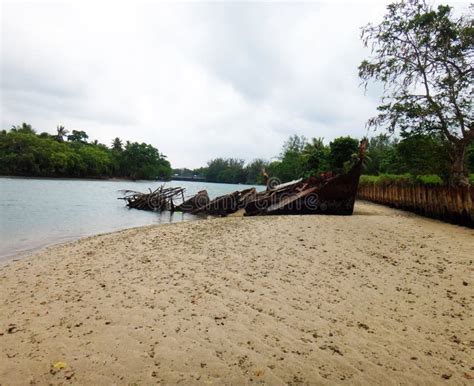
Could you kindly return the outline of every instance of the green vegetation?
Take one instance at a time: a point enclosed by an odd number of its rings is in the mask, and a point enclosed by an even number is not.
[[[30,125],[24,124],[0,133],[0,175],[56,177],[97,178],[118,177],[136,179],[170,179],[172,172],[170,165],[165,156],[149,144],[125,141],[125,145],[120,138],[115,138],[109,147],[96,141],[88,142],[89,136],[83,131],[73,131],[69,133],[64,127],[58,126],[56,136],[45,133],[37,134]],[[358,150],[359,140],[351,137],[339,137],[325,145],[323,138],[314,138],[309,141],[303,136],[293,135],[285,142],[279,155],[276,160],[269,162],[262,159],[257,159],[247,164],[242,159],[226,158],[217,158],[209,161],[206,167],[195,169],[173,169],[173,174],[190,177],[196,175],[203,177],[210,182],[224,183],[263,184],[262,170],[284,182],[303,177],[316,176],[324,172],[331,171],[341,173],[348,170],[353,163]],[[435,185],[446,184],[448,180],[450,167],[448,153],[449,144],[439,137],[432,134],[415,134],[405,135],[398,139],[382,134],[369,139],[366,151],[365,170],[361,183],[390,183],[399,182]],[[467,149],[466,168],[474,173],[474,143]],[[474,182],[474,174],[471,174],[470,181]]]
[[[226,158],[217,158],[209,161],[206,167],[203,167],[193,170],[185,168],[181,169],[173,169],[173,175],[176,174],[183,177],[199,176],[205,178],[206,181],[220,183],[247,184],[263,184],[262,170],[268,166],[268,163],[262,159],[257,159],[246,165],[242,159]]]
[[[405,185],[415,185],[419,184],[424,185],[439,186],[444,185],[443,180],[439,176],[435,175],[425,175],[417,176],[409,174],[398,175],[388,174],[383,174],[378,176],[373,176],[363,175],[360,180],[360,184],[365,185],[365,184],[386,185],[398,184]]]
[[[416,176],[434,174],[439,175],[443,180],[447,180],[449,175],[449,159],[447,155],[447,145],[440,139],[431,135],[410,135],[400,139],[391,139],[386,135],[383,134],[370,139],[367,149],[368,158],[366,165],[365,173],[370,175],[387,174],[403,174],[408,173]]]
[[[118,137],[114,140],[111,148],[96,141],[89,143],[87,134],[83,131],[73,130],[68,136],[68,131],[62,126],[58,126],[56,136],[45,133],[37,134],[30,125],[24,123],[20,126],[15,126],[9,131],[4,130],[0,132],[0,175],[7,175],[41,177],[58,177],[101,178],[116,177],[136,179],[169,179],[171,175],[171,167],[165,156],[152,146],[144,143],[128,142],[123,147],[122,142]]]
[[[474,125],[473,90],[474,74],[473,59],[474,31],[473,4],[466,15],[456,17],[448,5],[439,5],[435,9],[431,2],[420,0],[400,1],[389,5],[383,21],[377,25],[369,24],[363,28],[362,38],[365,45],[371,47],[371,56],[359,65],[359,74],[366,86],[372,81],[381,82],[384,87],[382,103],[378,108],[380,114],[369,120],[369,126],[385,127],[392,132],[399,130],[403,138],[413,135],[429,135],[429,141],[436,141],[443,144],[442,150],[450,163],[442,165],[443,171],[448,166],[449,184],[453,186],[468,185],[467,150],[474,141]],[[423,169],[424,165],[421,158],[425,156],[421,149],[414,160],[413,168]],[[398,153],[407,161],[404,151],[413,154],[410,149],[398,149]],[[431,144],[419,142],[423,147],[427,146],[432,150]]]
[[[351,137],[337,137],[326,146],[322,138],[314,138],[309,141],[303,136],[293,135],[283,145],[279,157],[274,161],[268,162],[259,158],[246,165],[243,160],[219,158],[209,161],[207,167],[192,170],[188,169],[175,170],[179,175],[188,176],[198,175],[203,177],[208,181],[224,183],[236,183],[263,184],[262,169],[265,169],[269,176],[277,178],[284,182],[303,177],[316,176],[324,172],[331,171],[338,173],[347,171],[353,163],[358,151],[359,140]],[[449,144],[442,139],[432,134],[406,134],[400,138],[393,138],[385,134],[381,134],[370,139],[367,146],[362,183],[385,183],[402,182],[413,184],[441,185],[448,183],[450,167],[448,153]],[[474,144],[469,147],[466,163],[467,169],[474,173]]]
[[[270,163],[267,167],[268,174],[283,181],[287,181],[312,175],[318,175],[329,170],[336,172],[343,172],[349,164],[354,153],[358,152],[358,140],[350,137],[340,137],[329,143],[329,146],[325,145],[322,138],[313,138],[309,143],[304,136],[298,136],[294,135],[287,140],[283,146],[279,159]]]
[[[204,177],[206,181],[224,183],[233,183],[260,184],[264,183],[262,172],[264,168],[270,176],[275,177],[283,181],[288,181],[302,177],[306,177],[328,171],[333,167],[335,171],[342,171],[357,151],[358,147],[358,140],[348,137],[341,137],[336,139],[327,146],[321,138],[313,138],[311,142],[307,141],[305,137],[293,135],[284,144],[277,160],[270,162],[258,158],[245,166],[244,160],[229,158],[217,158],[209,161],[206,167],[193,170],[188,169],[174,170],[180,175],[189,177],[193,175],[198,175]]]

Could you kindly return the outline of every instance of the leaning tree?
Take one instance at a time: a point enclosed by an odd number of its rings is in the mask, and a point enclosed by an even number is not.
[[[474,23],[473,18],[474,4],[470,6],[464,15],[455,17],[452,7],[440,5],[436,8],[422,0],[408,0],[390,4],[382,22],[377,25],[369,24],[362,28],[362,39],[366,47],[371,47],[371,56],[359,65],[359,74],[366,87],[370,81],[381,82],[384,86],[382,101],[378,109],[379,114],[368,121],[368,126],[388,128],[392,132],[398,130],[402,133],[430,133],[440,137],[448,144],[451,161],[450,186],[469,185],[466,163],[466,151],[469,144],[474,142],[474,115],[473,106],[474,84]]]

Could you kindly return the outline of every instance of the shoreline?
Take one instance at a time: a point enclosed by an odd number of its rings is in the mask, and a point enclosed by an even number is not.
[[[0,180],[1,178],[10,179],[27,179],[50,180],[59,180],[90,181],[110,181],[139,182],[162,183],[169,183],[174,181],[179,182],[190,182],[210,184],[238,185],[257,187],[265,187],[265,185],[257,184],[250,184],[219,182],[214,182],[208,181],[179,179],[159,180],[155,179],[151,180],[141,179],[134,179],[122,177],[105,177],[101,178],[83,177],[54,177],[32,176],[18,176],[0,175]]]
[[[55,245],[0,267],[0,379],[7,384],[44,383],[103,384],[149,384],[153,383],[218,384],[226,383],[269,384],[309,383],[324,384],[355,383],[362,384],[428,383],[435,384],[446,382],[465,384],[474,374],[471,362],[473,348],[469,316],[472,312],[472,268],[473,231],[378,205],[358,202],[354,216],[303,216],[233,217],[145,226],[91,236],[60,245]]]
[[[166,223],[143,225],[133,226],[129,228],[123,228],[94,234],[79,236],[71,236],[66,239],[68,240],[48,242],[42,245],[21,251],[11,253],[4,255],[0,255],[0,267],[5,264],[11,261],[15,261],[44,251],[47,249],[65,245],[73,242],[85,240],[92,237],[104,235],[113,234],[132,229],[137,229],[167,225],[177,224],[182,222],[195,221],[200,221],[221,218],[210,216],[206,217],[184,220],[172,223]],[[462,225],[446,222],[441,220],[419,215],[413,212],[406,210],[394,208],[387,205],[381,204],[366,200],[356,199],[356,205],[373,205],[399,211],[408,215],[417,216],[421,218],[430,219],[437,222],[459,226],[466,229],[470,229],[470,228]],[[242,217],[238,214],[232,214],[227,217]],[[359,215],[355,210],[354,215]],[[325,215],[313,215],[316,216],[327,216]]]
[[[72,180],[77,181],[75,180],[82,181],[113,181],[136,182],[141,182],[139,181],[148,182],[169,182],[172,180],[145,180],[141,179],[135,180],[130,178],[108,177],[98,178],[88,177],[81,178],[83,177],[56,177],[34,176],[20,176],[16,175],[14,176],[4,175],[0,175],[0,178],[11,179],[27,179],[50,180]]]
[[[45,252],[52,248],[66,246],[71,243],[85,241],[92,238],[108,235],[114,235],[125,231],[132,230],[146,229],[152,227],[168,226],[185,222],[207,220],[207,218],[197,218],[195,219],[189,219],[171,223],[164,223],[132,226],[132,227],[114,230],[76,237],[72,236],[66,240],[60,241],[56,241],[26,250],[12,253],[13,254],[0,255],[0,268],[4,265],[12,261],[19,261],[24,258],[33,257],[38,254]]]

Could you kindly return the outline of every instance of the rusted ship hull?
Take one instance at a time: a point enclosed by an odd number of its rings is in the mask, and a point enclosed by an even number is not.
[[[203,190],[198,192],[195,196],[193,196],[187,200],[184,201],[179,205],[175,207],[175,211],[185,212],[186,213],[190,213],[197,210],[202,207],[208,205],[210,201],[207,190]]]
[[[240,209],[244,208],[250,200],[254,200],[257,194],[255,188],[251,188],[241,191],[236,191],[230,194],[218,197],[211,201],[205,205],[193,211],[192,214],[204,213],[217,216],[225,216],[234,213]]]
[[[327,179],[312,177],[282,188],[270,189],[257,195],[256,199],[248,203],[245,209],[247,216],[260,215],[274,215],[319,214],[344,215],[352,215],[360,176],[362,167],[362,162],[360,159],[347,174],[338,175]]]
[[[126,200],[129,207],[148,210],[164,210],[188,212],[194,214],[206,214],[220,216],[226,216],[244,208],[246,216],[263,215],[322,214],[345,215],[352,215],[364,156],[365,139],[360,144],[358,160],[348,173],[333,176],[332,173],[324,173],[320,176],[297,180],[273,187],[268,186],[265,191],[257,193],[255,188],[238,191],[210,200],[206,191],[202,191],[187,200],[184,199],[184,188],[167,188],[163,186],[147,194],[137,192],[125,191],[126,196],[121,199]],[[182,203],[178,205],[172,200],[180,195]],[[265,172],[264,176],[268,177]]]

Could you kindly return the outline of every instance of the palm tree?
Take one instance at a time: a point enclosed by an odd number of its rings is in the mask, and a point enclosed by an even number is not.
[[[62,142],[64,141],[64,137],[68,134],[69,131],[63,126],[62,125],[58,125],[57,128],[57,133],[56,137],[57,141]]]
[[[122,151],[123,149],[123,144],[120,138],[118,137],[117,137],[113,140],[112,145],[112,150],[117,151]]]

